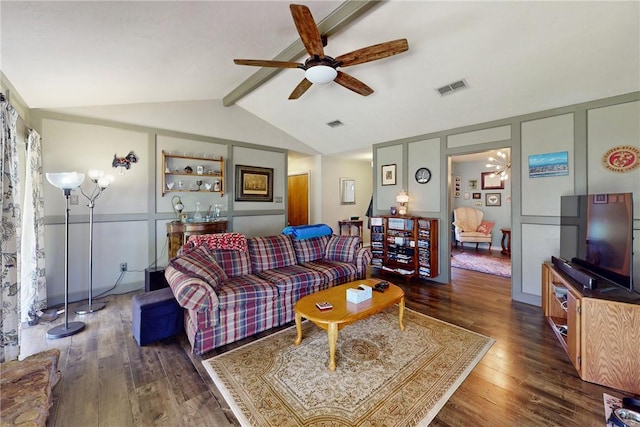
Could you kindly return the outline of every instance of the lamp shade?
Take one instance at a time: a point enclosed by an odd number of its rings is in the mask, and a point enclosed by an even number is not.
[[[61,189],[67,189],[67,190],[75,188],[79,186],[83,183],[84,179],[84,174],[75,172],[63,172],[59,173],[46,173],[46,177],[49,182],[53,185]]]
[[[103,175],[98,178],[97,181],[98,186],[103,189],[107,188],[115,179],[113,175]]]
[[[93,169],[89,169],[91,170],[88,170],[88,175],[90,179],[91,180],[95,182],[104,175],[104,172],[100,170]]]
[[[315,84],[326,84],[334,80],[337,75],[337,71],[333,68],[329,66],[323,65],[317,65],[307,69],[305,72],[305,78],[311,82]]]
[[[408,203],[409,199],[409,198],[408,194],[404,191],[403,191],[396,196],[396,201],[399,203]]]

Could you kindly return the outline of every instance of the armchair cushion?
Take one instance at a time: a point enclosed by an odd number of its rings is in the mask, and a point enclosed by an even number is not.
[[[453,222],[453,225],[459,228],[464,232],[474,231],[478,231],[476,229],[472,227],[466,222],[462,220],[458,220]]]

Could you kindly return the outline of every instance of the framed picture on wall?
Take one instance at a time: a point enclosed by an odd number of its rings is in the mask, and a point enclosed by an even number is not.
[[[254,201],[273,202],[273,168],[268,168],[239,165],[235,165],[236,184],[235,191],[235,201]]]
[[[501,193],[486,193],[485,196],[485,205],[488,206],[495,206],[497,207],[501,206]]]
[[[468,189],[471,190],[476,190],[478,186],[478,180],[476,179],[472,179],[468,180]]]
[[[381,165],[381,186],[392,185],[396,185],[396,164],[390,164],[386,165]]]
[[[475,193],[472,193],[472,198],[475,199],[481,199],[481,193],[477,192],[473,192]]]
[[[484,191],[484,189],[504,189],[504,181],[500,179],[500,175],[496,174],[493,172],[482,172],[481,175],[481,187]]]

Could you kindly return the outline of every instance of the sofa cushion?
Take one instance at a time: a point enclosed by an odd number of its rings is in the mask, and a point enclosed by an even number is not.
[[[325,251],[325,258],[332,261],[349,262],[353,262],[354,260],[355,254],[360,244],[360,237],[356,236],[336,236],[332,236],[327,244]]]
[[[216,249],[208,251],[224,270],[228,277],[242,276],[251,273],[251,264],[248,252],[233,250],[221,250]]]
[[[182,255],[172,258],[168,263],[175,269],[187,275],[201,279],[210,284],[215,289],[228,278],[225,272],[207,250],[202,247],[198,247]]]
[[[297,261],[291,237],[287,235],[274,235],[276,236],[256,237],[248,239],[249,254],[253,273],[256,274],[262,271],[267,270],[295,265]]]
[[[235,307],[243,306],[249,303],[265,303],[272,304],[272,301],[276,299],[278,295],[278,290],[272,283],[262,278],[252,274],[249,274],[241,276],[233,277],[227,280],[217,291],[220,310],[226,310]]]
[[[315,288],[320,289],[320,286],[326,282],[326,277],[316,270],[299,265],[292,265],[285,267],[261,271],[257,275],[275,285],[279,290],[281,295],[294,289],[309,288]]]
[[[303,263],[302,265],[322,273],[327,279],[327,283],[334,286],[351,281],[356,280],[358,275],[358,270],[355,264],[342,262],[323,260],[317,260]]]
[[[324,257],[326,245],[330,239],[330,236],[323,236],[319,237],[316,237],[304,239],[294,239],[293,243],[298,263],[304,263],[322,259]]]

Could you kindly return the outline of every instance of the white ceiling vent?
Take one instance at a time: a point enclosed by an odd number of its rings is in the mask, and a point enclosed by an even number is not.
[[[442,96],[453,93],[454,92],[469,87],[464,79],[449,84],[436,89],[437,92]]]
[[[336,120],[326,123],[329,127],[333,128],[344,125],[344,123],[339,120]]]

